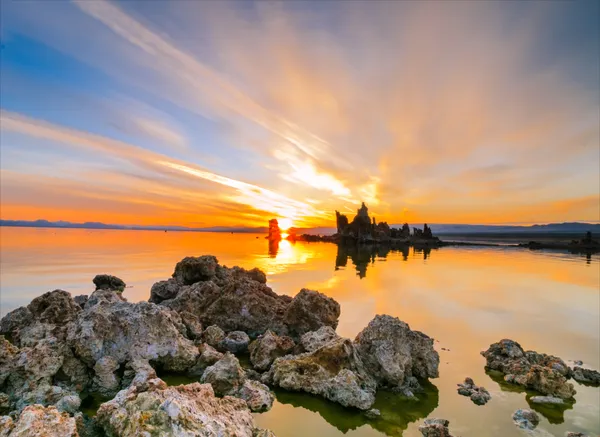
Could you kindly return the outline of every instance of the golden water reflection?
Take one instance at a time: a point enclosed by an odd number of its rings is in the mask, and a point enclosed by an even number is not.
[[[151,285],[170,276],[177,261],[185,256],[215,254],[222,264],[261,268],[267,273],[268,283],[276,292],[294,296],[303,286],[318,290],[338,300],[342,310],[338,330],[342,336],[353,337],[377,314],[386,313],[398,317],[434,338],[441,357],[440,378],[434,380],[437,404],[429,415],[449,419],[454,436],[521,436],[510,418],[516,408],[528,408],[527,393],[509,391],[484,371],[484,361],[479,352],[501,338],[514,338],[526,348],[557,355],[566,360],[579,360],[594,368],[600,368],[600,257],[509,248],[446,247],[428,252],[411,250],[383,252],[340,249],[334,244],[281,241],[275,254],[264,235],[137,231],[0,228],[0,302],[2,315],[48,290],[63,288],[75,295],[91,292],[93,275],[108,272],[123,278],[128,285],[124,295],[131,301],[147,300]],[[419,414],[410,421],[407,408],[399,408],[407,413],[378,425],[347,417],[334,417],[328,408],[283,397],[270,412],[257,416],[258,422],[281,436],[340,436],[344,432],[331,423],[353,423],[344,431],[346,436],[418,435]],[[566,431],[586,432],[592,435],[600,434],[599,389],[577,385],[576,404],[555,416],[547,412],[539,426],[555,435],[564,435]],[[456,387],[467,375],[490,390],[493,400],[483,408],[456,394]],[[415,410],[429,414],[430,407],[416,405]]]

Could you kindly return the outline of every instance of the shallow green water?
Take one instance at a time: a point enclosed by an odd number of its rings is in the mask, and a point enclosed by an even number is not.
[[[93,289],[91,278],[98,273],[111,273],[123,278],[129,286],[123,295],[131,301],[147,300],[151,284],[170,276],[176,262],[188,255],[215,254],[222,264],[261,268],[267,273],[268,283],[277,293],[293,295],[304,287],[318,290],[338,300],[342,311],[337,332],[352,339],[378,313],[396,316],[436,339],[435,346],[440,354],[440,378],[431,380],[431,385],[416,403],[390,393],[379,393],[376,406],[383,413],[379,419],[370,421],[359,411],[345,409],[322,399],[299,393],[276,392],[277,399],[271,411],[255,415],[259,426],[271,429],[280,437],[331,436],[420,436],[418,426],[426,416],[449,419],[452,435],[466,437],[526,435],[512,423],[511,416],[517,408],[533,408],[541,414],[540,430],[561,437],[569,430],[600,436],[600,388],[576,384],[575,404],[560,408],[530,405],[529,398],[535,394],[505,383],[498,375],[486,373],[480,351],[502,338],[510,338],[521,343],[524,348],[559,356],[572,365],[572,360],[581,360],[591,368],[600,369],[600,256],[589,257],[556,252],[501,248],[447,247],[438,250],[393,252],[344,251],[331,244],[281,242],[278,247],[269,247],[265,240],[252,235],[0,228],[0,247],[2,263],[0,274],[0,312],[4,314],[48,290],[63,288],[75,294],[88,293]],[[476,406],[467,398],[457,394],[456,385],[467,376],[490,391],[493,399],[484,406]],[[166,378],[171,385],[186,381]]]

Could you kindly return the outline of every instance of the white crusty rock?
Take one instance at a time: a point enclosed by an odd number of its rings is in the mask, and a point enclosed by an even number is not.
[[[44,407],[40,405],[31,405],[24,408],[16,422],[6,416],[0,420],[0,436],[5,437],[78,437],[75,418],[70,417],[68,413],[61,413],[54,407]]]
[[[340,338],[333,328],[329,326],[324,326],[315,331],[307,332],[301,336],[300,343],[304,349],[308,352],[312,352],[330,342],[339,338]]]
[[[218,361],[214,364],[206,368],[201,378],[201,383],[210,383],[218,396],[233,395],[239,392],[246,379],[244,372],[240,365],[238,360],[235,356],[228,352]]]
[[[217,398],[210,384],[195,383],[168,388],[164,383],[158,383],[141,392],[134,385],[122,391],[112,400],[101,405],[95,419],[109,437],[150,435],[155,436],[191,436],[214,437],[225,436],[252,437],[257,429],[245,401],[231,397]]]
[[[376,381],[379,387],[402,390],[403,385],[409,382],[411,377],[424,379],[438,377],[439,356],[433,347],[433,339],[421,332],[411,330],[409,325],[395,317],[387,315],[378,315],[356,336],[355,343],[357,350],[369,373]]]
[[[68,343],[76,355],[89,366],[95,366],[98,361],[111,359],[119,365],[135,360],[152,361],[166,370],[175,371],[185,371],[195,363],[198,353],[197,347],[181,333],[186,330],[178,314],[164,307],[146,302],[135,303],[121,302],[100,302],[90,307],[89,303],[69,329]],[[95,291],[90,300],[94,297]]]
[[[317,291],[306,289],[301,289],[287,307],[284,317],[284,321],[288,328],[290,335],[294,337],[299,337],[308,332],[317,330],[323,326],[329,326],[334,329],[337,327],[338,321],[340,314],[340,304],[333,299]]]
[[[247,404],[251,411],[256,412],[262,412],[270,410],[274,401],[274,396],[267,386],[258,381],[247,379],[239,390],[235,395],[240,398],[246,401]]]
[[[278,358],[274,361],[268,373],[263,376],[263,380],[285,389],[295,391],[303,391],[318,395],[347,407],[354,407],[364,410],[370,409],[375,400],[375,394],[376,384],[368,374],[352,342],[348,339],[339,338],[312,352],[308,352],[294,356],[290,355]]]
[[[249,348],[250,352],[250,359],[253,366],[256,370],[261,371],[267,370],[275,359],[289,353],[294,349],[295,345],[294,341],[290,337],[284,336],[279,336],[268,329],[263,335],[259,336],[256,340],[251,343]]]

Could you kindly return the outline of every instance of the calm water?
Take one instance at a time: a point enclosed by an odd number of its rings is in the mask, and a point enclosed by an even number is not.
[[[372,254],[368,252],[340,253],[334,244],[281,242],[278,248],[269,246],[262,235],[124,231],[0,228],[1,270],[1,315],[47,291],[61,287],[75,295],[93,291],[91,280],[96,273],[111,273],[123,278],[130,287],[124,293],[130,301],[147,300],[152,283],[170,276],[176,262],[187,255],[215,254],[222,264],[262,268],[268,275],[268,283],[278,293],[293,295],[303,287],[316,289],[336,299],[342,307],[338,333],[353,338],[376,314],[385,313],[396,316],[436,339],[436,347],[441,355],[440,378],[434,380],[418,402],[411,402],[386,393],[379,395],[376,406],[383,412],[380,420],[368,421],[358,414],[321,399],[301,394],[277,392],[277,401],[271,411],[256,416],[260,425],[271,429],[279,436],[419,436],[418,425],[427,415],[450,419],[452,434],[458,436],[524,436],[512,423],[511,414],[518,408],[527,408],[531,394],[505,384],[495,375],[486,375],[480,351],[502,338],[516,339],[526,348],[557,355],[566,360],[582,360],[592,368],[600,369],[600,258],[508,248],[444,248],[426,253],[413,251]],[[575,384],[577,390],[576,403],[565,410],[537,409],[543,416],[539,427],[552,435],[563,436],[567,430],[600,434],[600,389]],[[456,385],[469,375],[489,390],[494,398],[487,405],[479,407],[456,393]]]

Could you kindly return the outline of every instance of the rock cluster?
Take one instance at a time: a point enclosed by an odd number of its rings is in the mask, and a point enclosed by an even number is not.
[[[575,365],[571,372],[571,377],[575,380],[581,383],[586,384],[593,385],[595,386],[600,385],[600,372],[590,369],[583,368]]]
[[[570,369],[560,358],[553,356],[530,351],[525,352],[517,342],[508,339],[504,339],[491,345],[482,355],[486,358],[488,368],[502,372],[506,382],[517,384],[537,391],[542,394],[558,397],[562,399],[571,399],[576,393],[574,386],[566,380],[570,377]]]
[[[76,300],[63,290],[49,292],[6,315],[0,322],[0,414],[11,414],[0,419],[1,435],[22,435],[21,427],[34,430],[42,428],[47,435],[77,435],[77,428],[98,427],[109,436],[142,435],[201,435],[274,436],[270,431],[256,429],[251,413],[271,409],[274,398],[266,383],[290,390],[310,392],[345,406],[360,408],[370,417],[377,418],[377,410],[372,409],[377,389],[390,389],[411,396],[420,389],[419,380],[437,377],[439,358],[433,347],[433,340],[394,317],[379,315],[353,340],[340,337],[335,332],[341,308],[336,301],[316,291],[303,289],[293,298],[276,294],[266,284],[266,275],[260,270],[220,266],[215,256],[186,257],[178,263],[171,279],[153,284],[149,302],[130,303],[122,296],[125,282],[109,274],[94,277],[95,291],[89,296],[79,296]],[[156,370],[200,377],[200,383],[169,388],[156,374]],[[91,394],[113,399],[102,404],[95,419],[84,417],[80,411],[82,400]],[[235,355],[249,353],[252,369],[243,369]]]
[[[475,404],[479,405],[483,405],[487,403],[491,398],[491,396],[487,390],[483,387],[477,386],[471,378],[467,377],[463,383],[458,385],[458,394],[469,397]]]
[[[424,437],[452,437],[450,433],[448,428],[449,424],[449,420],[435,418],[431,418],[425,420],[423,424],[419,426],[419,430]]]

